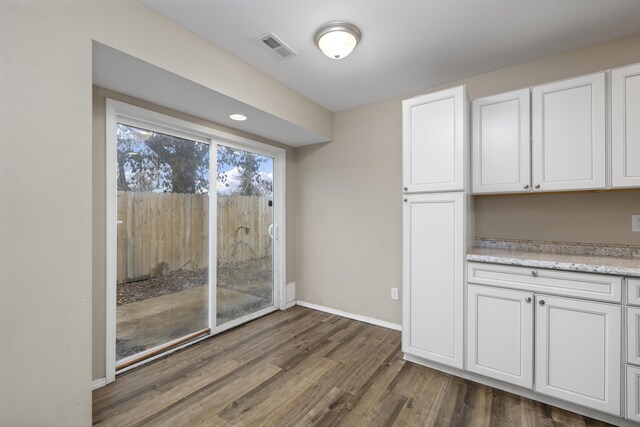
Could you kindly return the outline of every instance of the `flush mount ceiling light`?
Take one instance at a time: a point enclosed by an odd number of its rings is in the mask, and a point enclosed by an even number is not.
[[[245,115],[237,113],[229,115],[230,119],[237,121],[243,121],[247,120],[247,117]]]
[[[315,43],[324,54],[330,58],[335,59],[341,59],[349,55],[357,45],[361,38],[361,32],[355,25],[344,22],[331,22],[320,28],[316,33],[314,38]]]

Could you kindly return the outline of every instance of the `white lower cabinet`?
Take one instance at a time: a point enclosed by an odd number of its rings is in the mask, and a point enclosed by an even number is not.
[[[533,390],[538,393],[618,416],[622,414],[621,386],[622,382],[622,305],[537,293],[530,289],[513,289],[468,283],[467,290],[466,370],[474,373]],[[629,325],[629,363],[637,363],[632,347],[637,347],[638,329],[633,326],[640,324],[640,308],[628,308]],[[627,399],[637,399],[638,377],[631,378],[631,372],[640,376],[640,368],[628,368],[627,388],[634,388],[634,396],[627,395]],[[578,288],[584,277],[576,276],[574,283]],[[469,281],[477,280],[475,275],[469,274]],[[636,415],[640,414],[640,409],[633,409]]]
[[[626,418],[636,421],[640,421],[640,367],[626,365]]]
[[[408,354],[457,368],[463,369],[464,291],[464,255],[466,250],[464,213],[466,209],[466,195],[462,193],[435,193],[406,196],[403,208],[403,320],[402,341],[403,351]]]
[[[533,388],[533,294],[529,292],[470,285],[467,292],[467,370],[527,388]]]
[[[627,307],[627,363],[640,365],[640,307]]]
[[[620,395],[621,381],[621,324],[622,308],[618,305],[543,295],[536,295],[536,319],[535,390],[544,394],[615,415],[620,415],[621,401]]]

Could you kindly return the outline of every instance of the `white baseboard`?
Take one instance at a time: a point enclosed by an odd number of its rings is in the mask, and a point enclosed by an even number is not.
[[[92,383],[92,390],[95,390],[102,387],[106,385],[106,378],[99,378],[101,379],[93,380]]]
[[[295,304],[296,296],[296,283],[294,282],[290,282],[285,285],[284,300],[288,304],[292,302],[294,302]]]
[[[282,309],[282,310],[286,310],[298,304],[296,300],[292,300],[294,301],[287,302]]]
[[[308,308],[329,313],[332,314],[375,325],[395,330],[400,331],[402,330],[402,326],[398,324],[393,323],[369,317],[351,313],[327,307],[298,300],[297,305]]]

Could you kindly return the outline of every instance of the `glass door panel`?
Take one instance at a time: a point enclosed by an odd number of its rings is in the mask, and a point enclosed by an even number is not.
[[[185,337],[208,332],[209,280],[209,171],[210,148],[208,144],[118,123],[117,131],[117,219],[117,297],[116,320],[116,367],[122,367],[122,362]]]
[[[246,317],[261,310],[274,306],[273,243],[273,182],[274,162],[273,158],[246,151],[220,145],[217,149],[217,265],[216,324],[220,325]]]

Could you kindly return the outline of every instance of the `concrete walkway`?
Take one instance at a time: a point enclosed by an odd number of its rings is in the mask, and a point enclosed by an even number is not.
[[[126,357],[208,327],[208,286],[202,286],[137,302],[117,306],[116,344],[117,360]],[[223,324],[272,305],[272,298],[265,298],[231,289],[223,288],[217,288],[217,324]]]

